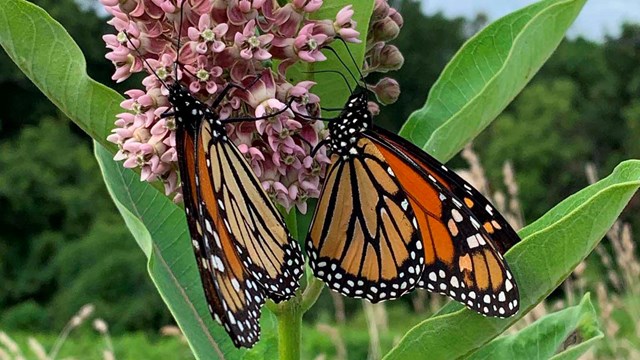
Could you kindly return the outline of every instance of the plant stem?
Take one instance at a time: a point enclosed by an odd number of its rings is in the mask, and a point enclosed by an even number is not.
[[[314,305],[321,293],[324,287],[324,283],[320,280],[310,275],[307,286],[302,296],[300,307],[303,314],[307,311]]]
[[[303,313],[299,303],[299,296],[289,301],[280,305],[277,316],[278,320],[278,351],[280,360],[299,360],[300,358],[301,333],[302,317]]]
[[[301,334],[302,318],[305,312],[311,308],[318,298],[324,286],[322,282],[312,276],[308,275],[305,290],[297,290],[296,296],[285,302],[280,304],[269,302],[266,305],[276,316],[278,323],[278,347],[279,359],[284,360],[299,360],[301,356]],[[298,214],[294,208],[288,214],[281,209],[286,224],[290,232],[291,236],[300,241],[299,237],[306,237],[306,229],[299,229],[298,226],[305,226],[298,223]],[[307,267],[306,272],[310,271]]]

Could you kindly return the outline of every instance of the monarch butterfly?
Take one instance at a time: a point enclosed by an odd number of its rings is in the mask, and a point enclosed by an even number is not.
[[[243,89],[230,83],[216,98],[211,107],[198,99],[178,82],[178,62],[174,64],[174,82],[168,85],[155,73],[145,58],[141,58],[149,70],[167,90],[171,110],[161,117],[174,117],[176,121],[176,148],[187,223],[205,295],[212,317],[226,329],[236,347],[252,347],[260,337],[259,317],[261,307],[267,298],[277,302],[291,298],[299,286],[299,280],[303,273],[304,261],[300,247],[287,230],[283,218],[269,198],[244,156],[228,137],[225,124],[235,119],[221,120],[215,110],[233,87]],[[179,17],[182,24],[182,9]],[[180,37],[178,33],[178,50]]]
[[[299,245],[290,235],[279,212],[270,200],[245,158],[227,136],[225,125],[212,110],[195,98],[181,85],[174,83],[169,88],[169,100],[175,112],[176,122],[176,143],[187,221],[200,274],[210,311],[217,322],[223,325],[237,347],[250,347],[258,340],[260,332],[259,325],[260,308],[267,297],[277,302],[291,298],[299,286],[304,263]]]
[[[372,115],[368,108],[367,90],[359,84],[350,96],[338,117],[329,121],[329,146],[332,153],[331,162],[306,241],[306,250],[313,273],[332,289],[350,297],[364,298],[374,303],[399,297],[417,287],[446,295],[487,316],[508,317],[518,311],[518,288],[502,253],[519,241],[519,237],[505,220],[479,192],[450,170],[416,146],[396,135],[374,125]]]

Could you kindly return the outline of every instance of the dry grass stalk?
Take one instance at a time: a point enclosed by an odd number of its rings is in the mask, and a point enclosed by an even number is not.
[[[503,166],[503,180],[509,195],[509,204],[507,214],[508,218],[507,219],[514,229],[517,230],[521,229],[524,225],[524,218],[519,199],[519,188],[516,181],[515,175],[515,171],[511,162],[512,161],[506,161]]]
[[[8,359],[13,360],[26,360],[22,352],[22,351],[18,345],[9,335],[2,331],[0,331],[0,344],[4,345],[4,347],[10,352],[8,353],[3,351],[3,354],[7,356]]]
[[[500,212],[515,230],[518,230],[524,226],[524,219],[519,199],[519,191],[513,166],[510,161],[505,162],[503,169],[503,179],[509,198],[503,192],[497,191],[492,195],[489,188],[489,183],[485,175],[485,171],[480,162],[478,155],[473,151],[472,144],[467,144],[460,155],[469,163],[469,169],[463,170],[456,170],[456,173],[464,179],[491,201]]]
[[[449,301],[449,298],[443,296],[439,294],[436,294],[430,293],[428,297],[429,297],[429,308],[431,311],[431,313],[435,313],[441,308]]]
[[[571,305],[575,305],[576,303],[575,298],[576,291],[575,287],[574,280],[570,274],[565,280],[562,285],[565,293],[565,297],[567,301],[567,303]]]
[[[473,180],[472,185],[483,194],[488,194],[488,185],[485,174],[484,169],[481,164],[478,155],[473,151],[472,144],[470,143],[465,146],[465,147],[461,153],[461,156],[469,163],[468,175]]]
[[[43,345],[34,338],[29,336],[28,341],[28,345],[31,351],[36,357],[39,360],[49,360],[49,358]]]
[[[599,257],[602,264],[607,270],[607,277],[610,283],[618,290],[621,290],[622,284],[614,266],[611,257],[605,248],[601,246],[597,246],[595,250]]]
[[[0,347],[0,360],[11,360],[9,353],[7,353],[4,349]]]
[[[588,162],[585,166],[585,171],[586,177],[589,183],[589,184],[593,184],[597,182],[598,180],[597,171],[594,163]]]
[[[612,244],[618,269],[624,280],[624,290],[637,295],[638,291],[637,280],[640,276],[640,263],[635,254],[636,249],[635,244],[632,238],[630,225],[619,221],[617,221],[615,225],[607,235]]]
[[[368,360],[377,360],[382,358],[382,355],[380,341],[380,327],[375,308],[374,307],[379,305],[383,305],[383,303],[375,305],[370,303],[366,301],[362,301],[362,303],[368,327],[369,339],[369,345]]]
[[[607,294],[608,292],[605,284],[601,282],[597,284],[596,290],[597,298],[600,308],[601,318],[603,322],[603,331],[608,338],[613,341],[615,338],[615,336],[619,329],[619,326],[611,316],[614,310],[614,306]]]
[[[86,304],[80,308],[80,309],[70,320],[65,326],[60,334],[56,340],[52,349],[49,355],[49,359],[55,359],[61,347],[66,340],[70,332],[84,323],[93,313],[95,309],[94,304]]]
[[[0,344],[2,344],[9,352],[11,354],[14,356],[22,356],[22,354],[21,350],[16,342],[6,333],[2,331],[0,331]]]
[[[414,294],[411,298],[412,304],[414,311],[415,312],[419,314],[425,312],[426,308],[425,304],[428,298],[427,291],[424,289],[415,289]]]
[[[86,304],[68,321],[56,340],[49,355],[44,347],[35,337],[28,337],[27,344],[29,348],[37,360],[55,360],[60,349],[68,337],[69,333],[74,329],[81,325],[91,317],[94,312],[95,308],[92,304]],[[0,330],[0,344],[10,352],[5,351],[0,345],[0,360],[23,360],[25,359],[19,346],[9,335]],[[112,340],[109,333],[107,323],[102,319],[98,318],[93,321],[93,327],[105,338],[106,347],[103,351],[103,359],[108,360],[116,360]],[[67,357],[62,360],[76,360],[72,357]]]
[[[347,349],[338,329],[327,324],[317,324],[316,327],[317,330],[328,335],[334,345],[336,351],[336,355],[335,360],[347,360],[348,356]],[[322,359],[326,358],[326,354],[321,354]],[[320,357],[316,357],[316,359],[320,359]]]
[[[106,349],[103,350],[103,360],[115,360],[115,354],[113,345],[112,340],[110,336],[108,325],[102,318],[98,318],[93,321],[93,325],[94,329],[100,333],[103,337],[105,341]]]
[[[105,349],[104,351],[103,349],[103,360],[114,360],[116,359],[114,354],[112,350]]]
[[[337,324],[346,324],[346,314],[345,309],[344,300],[342,295],[338,293],[333,291],[329,291],[330,296],[331,296],[334,307],[335,313],[335,320]]]
[[[181,337],[183,336],[182,332],[179,327],[172,325],[165,325],[160,329],[160,333],[162,336],[177,337]]]

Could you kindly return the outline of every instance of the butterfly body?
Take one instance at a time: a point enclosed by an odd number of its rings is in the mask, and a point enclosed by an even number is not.
[[[357,149],[357,141],[362,132],[373,125],[371,113],[366,109],[367,102],[366,93],[363,91],[359,91],[350,98],[345,107],[336,121],[331,121],[328,126],[330,133],[329,139],[330,139],[329,145],[332,153],[337,154],[342,157],[356,155]]]
[[[332,159],[307,241],[307,251],[313,273],[331,288],[351,297],[363,297],[373,302],[397,298],[418,286],[446,295],[485,315],[503,317],[511,315],[518,310],[518,292],[512,275],[501,254],[519,240],[514,231],[482,195],[451,171],[414,145],[394,134],[373,125],[373,115],[368,111],[366,90],[360,87],[350,97],[338,118],[329,123]],[[361,293],[354,293],[353,283],[363,285],[355,288]],[[329,214],[330,221],[322,220]]]

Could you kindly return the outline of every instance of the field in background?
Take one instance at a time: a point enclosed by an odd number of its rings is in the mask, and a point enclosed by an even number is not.
[[[593,301],[599,311],[601,324],[605,337],[582,359],[640,359],[640,263],[629,224],[618,221],[590,257],[586,259],[551,297],[541,303],[505,333],[514,333],[546,315],[572,305],[577,305],[584,293],[591,292]],[[406,331],[441,308],[447,302],[446,298],[420,290],[400,301],[372,305],[367,302],[347,299],[325,290],[324,299],[330,299],[334,314],[325,313],[315,318],[314,324],[305,323],[303,331],[303,359],[378,359],[398,342]],[[27,359],[48,360],[59,359],[118,360],[149,359],[193,359],[190,351],[178,328],[166,325],[156,336],[141,332],[110,336],[106,322],[94,316],[94,306],[86,305],[73,316],[60,334],[0,333],[0,360]],[[484,169],[471,146],[467,146],[461,155],[469,164],[468,170],[459,170],[458,173],[487,195],[515,228],[521,228],[523,224],[516,175],[510,163],[505,163],[503,169],[504,187],[508,192],[490,192]],[[585,168],[585,175],[590,183],[597,181],[595,167],[589,163]],[[52,351],[59,342],[58,355],[50,359]],[[566,346],[571,346],[573,339],[567,339]],[[363,310],[352,311],[355,304]]]

